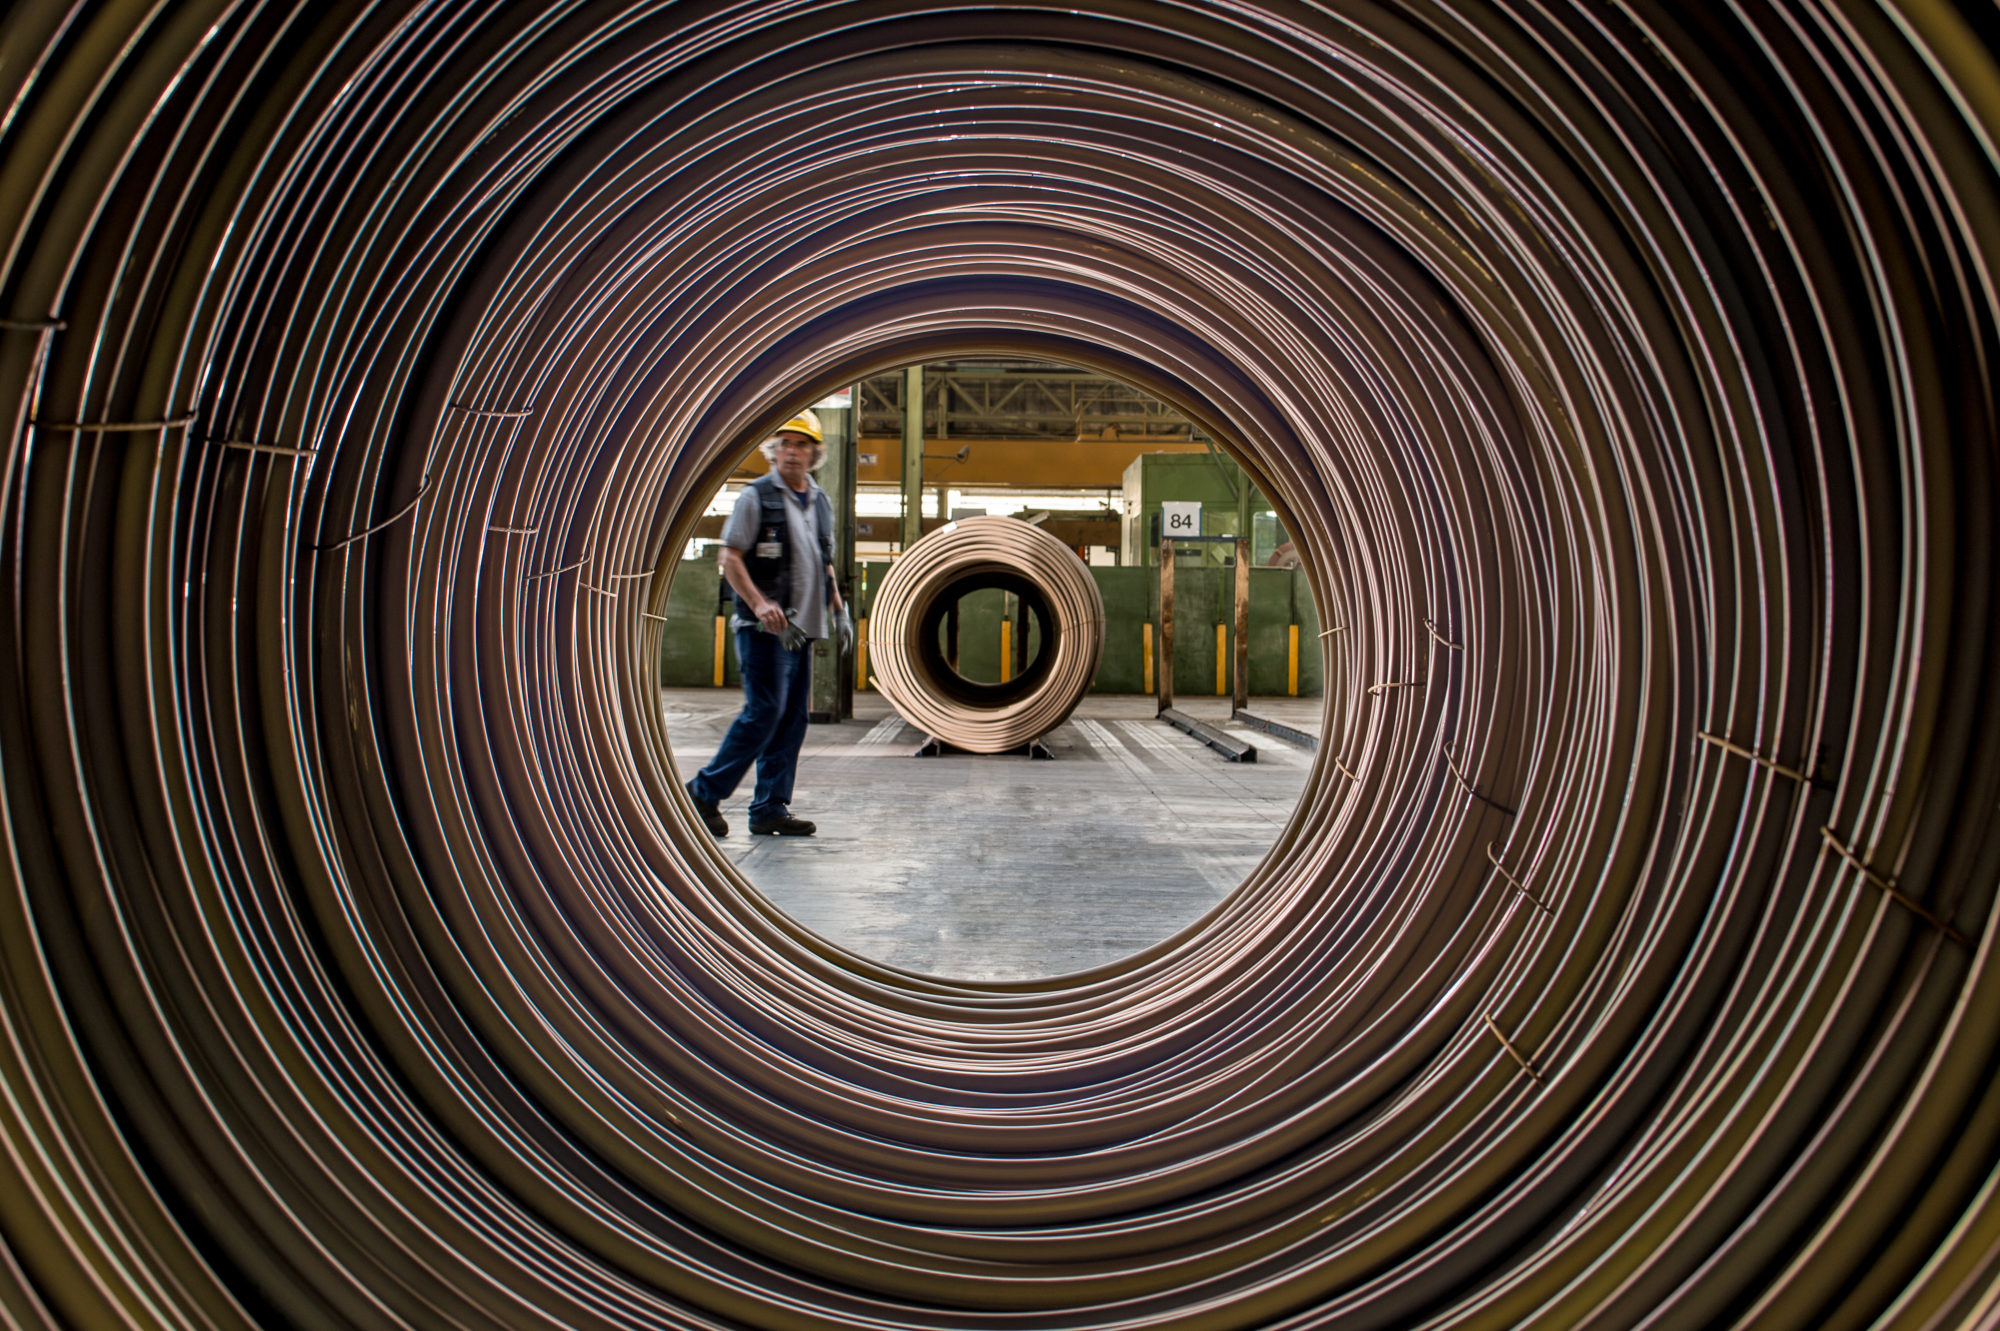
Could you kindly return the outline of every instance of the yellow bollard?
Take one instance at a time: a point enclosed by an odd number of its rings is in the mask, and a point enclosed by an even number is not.
[[[1149,622],[1142,625],[1143,633],[1142,641],[1143,659],[1144,692],[1148,695],[1155,694],[1154,664],[1153,625]]]
[[[1226,625],[1220,623],[1216,624],[1216,696],[1228,696],[1227,679],[1227,634]]]
[[[1003,617],[1000,623],[1000,657],[999,676],[1001,683],[1011,680],[1012,650],[1012,620]]]
[[[855,677],[857,687],[865,690],[869,687],[867,667],[867,618],[862,618],[856,622],[856,660]]]
[[[1293,623],[1289,628],[1288,695],[1294,697],[1298,696],[1299,677],[1299,626]]]
[[[725,649],[727,633],[727,624],[726,617],[718,615],[715,620],[713,679],[714,687],[723,687],[725,676]]]

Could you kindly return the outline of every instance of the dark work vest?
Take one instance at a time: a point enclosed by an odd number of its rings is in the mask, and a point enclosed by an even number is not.
[[[747,574],[763,595],[787,609],[798,609],[787,605],[790,530],[785,507],[797,501],[787,498],[785,484],[773,473],[752,482],[749,488],[757,493],[760,509],[758,528],[750,550],[742,553]],[[831,503],[823,490],[815,490],[813,497],[820,549],[819,570],[833,564]],[[756,616],[738,595],[738,616],[753,623]],[[759,556],[758,547],[769,548],[775,545],[776,555]],[[827,596],[827,613],[831,614],[832,596]]]

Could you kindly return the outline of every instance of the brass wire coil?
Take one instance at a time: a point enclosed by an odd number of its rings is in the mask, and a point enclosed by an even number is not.
[[[1074,551],[1045,531],[1012,518],[981,516],[944,524],[914,544],[892,564],[871,605],[868,629],[871,679],[899,714],[919,731],[970,752],[990,754],[1017,749],[1057,728],[1073,711],[1093,682],[1104,639],[1104,609],[1098,587]],[[957,677],[936,647],[936,611],[970,585],[1006,574],[1025,580],[1026,601],[1041,629],[1041,649],[1027,672],[1004,684],[975,686]]]
[[[754,1328],[758,1331],[1224,1331],[1434,1327],[1942,1327],[1989,1320],[2000,1296],[2000,820],[1995,363],[2000,359],[2000,74],[1965,5],[1074,0],[1058,6],[768,0],[726,4],[15,0],[0,33],[0,309],[69,325],[0,335],[0,814],[0,1322],[27,1327]],[[961,984],[884,967],[819,940],[747,886],[690,816],[654,689],[668,576],[616,597],[558,569],[662,569],[740,452],[802,401],[908,362],[993,352],[1058,360],[1118,375],[1181,408],[1281,505],[1330,635],[1321,764],[1268,856],[1205,920],[1121,964],[1032,984]],[[31,421],[161,421],[197,403],[205,429],[53,435]],[[205,444],[197,433],[298,447],[296,461]],[[1702,732],[1815,775],[1783,782]],[[1972,943],[1966,948],[1876,886],[1885,882]]]

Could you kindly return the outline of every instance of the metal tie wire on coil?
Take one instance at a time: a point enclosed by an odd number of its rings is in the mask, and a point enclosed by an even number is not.
[[[1104,642],[1104,608],[1096,583],[1074,551],[1041,528],[1007,517],[973,517],[943,524],[896,559],[876,592],[869,619],[868,648],[872,683],[911,726],[967,752],[991,754],[1019,749],[1055,729],[1068,718],[1093,682]],[[1030,619],[1038,631],[1039,649],[1021,673],[999,682],[974,682],[959,674],[940,644],[942,623],[950,607],[966,594],[983,589],[1004,591],[1022,605],[1022,645],[1026,645]]]
[[[2000,1317],[2000,967],[1993,956],[2000,764],[1993,649],[2000,77],[1975,7],[1848,3],[903,3],[16,3],[0,26],[0,561],[0,814],[0,1321],[20,1327],[908,1328],[1949,1327]],[[694,821],[660,717],[657,656],[677,556],[735,457],[802,403],[895,366],[975,353],[1041,358],[1116,376],[1172,404],[1240,460],[1294,535],[1326,633],[1323,739],[1297,812],[1240,887],[1184,932],[1110,967],[1033,983],[967,983],[895,971],[817,939],[746,885]]]

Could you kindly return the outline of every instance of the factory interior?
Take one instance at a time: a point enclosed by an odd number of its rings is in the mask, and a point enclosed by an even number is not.
[[[1167,404],[1113,377],[1044,362],[984,358],[914,366],[856,384],[811,405],[826,451],[816,475],[836,520],[836,575],[857,622],[857,650],[844,656],[830,639],[814,643],[812,719],[792,807],[818,826],[812,842],[746,835],[750,782],[739,788],[720,850],[778,908],[823,938],[893,967],[957,979],[1028,981],[1109,966],[1196,923],[1248,878],[1294,812],[1320,738],[1325,642],[1307,581],[1276,511],[1228,455]],[[1039,755],[938,756],[922,718],[905,718],[870,674],[871,610],[905,541],[950,539],[949,526],[992,515],[1031,524],[1087,569],[1102,612],[1084,693],[1032,739]],[[664,727],[680,771],[692,771],[716,751],[742,703],[730,598],[716,562],[724,515],[768,463],[752,450],[706,507],[675,571],[658,631]],[[952,673],[989,689],[1026,676],[1045,647],[1031,598],[986,585],[953,596],[935,631]],[[1236,655],[1238,554],[1245,574],[1242,656]]]
[[[1430,1331],[1445,1328],[2000,1330],[2000,556],[2000,16],[1977,0],[1088,0],[1064,4],[883,0],[18,0],[0,15],[0,634],[0,1326],[36,1331],[488,1328],[507,1331]],[[791,822],[759,821],[749,784],[701,795],[774,641],[735,623],[731,558],[772,562],[817,533],[854,640],[794,604],[769,612],[808,682]],[[723,540],[785,430],[813,451],[833,530]]]

